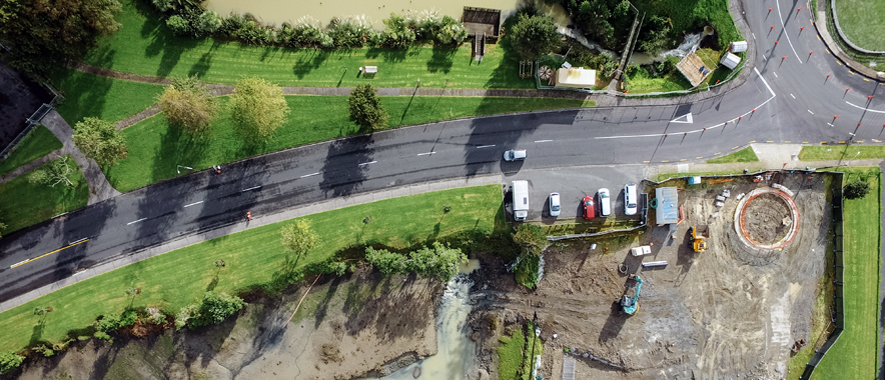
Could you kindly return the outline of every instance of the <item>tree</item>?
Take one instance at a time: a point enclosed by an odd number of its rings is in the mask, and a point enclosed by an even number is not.
[[[511,27],[509,31],[511,45],[523,60],[534,61],[553,50],[560,42],[560,37],[556,30],[556,27],[549,17],[539,15],[533,16],[529,16],[525,14],[519,14],[517,23]]]
[[[362,129],[370,131],[385,128],[387,124],[389,116],[377,97],[375,88],[369,84],[356,86],[352,91],[348,99],[350,114],[350,120],[355,122]]]
[[[92,158],[101,165],[112,165],[118,160],[126,158],[128,154],[128,150],[123,135],[118,131],[113,123],[92,117],[87,117],[82,121],[75,124],[73,139],[77,147],[81,151],[88,157]]]
[[[72,169],[68,163],[69,156],[66,156],[53,159],[30,173],[27,180],[32,184],[41,185],[45,184],[54,187],[58,184],[63,184],[70,187],[75,186],[70,179],[70,175],[74,173],[74,169]]]
[[[843,194],[846,199],[857,199],[865,197],[869,191],[869,183],[865,181],[855,181],[845,186]]]
[[[522,223],[513,235],[513,241],[521,247],[523,248],[524,253],[530,254],[536,256],[540,256],[541,253],[546,246],[547,242],[546,236],[544,235],[543,230],[540,226],[524,223]]]
[[[193,75],[192,77],[173,78],[170,85],[157,97],[160,108],[170,125],[178,126],[191,133],[199,133],[207,130],[212,119],[217,115],[218,106],[211,92]]]
[[[312,231],[310,223],[304,219],[298,219],[291,223],[286,225],[281,228],[281,242],[286,249],[293,252],[297,255],[305,255],[311,249],[317,245],[319,241],[318,235]]]
[[[460,249],[452,248],[435,241],[432,248],[426,247],[405,255],[390,252],[386,250],[376,250],[371,247],[367,247],[366,260],[384,275],[397,274],[403,274],[414,272],[426,278],[435,277],[442,281],[448,281],[457,274],[459,265],[467,261],[467,257]]]
[[[244,78],[238,81],[233,93],[230,97],[231,107],[231,117],[237,129],[247,143],[254,144],[266,141],[278,127],[284,123],[290,111],[284,97],[282,88],[259,78]]]
[[[8,227],[7,225],[1,222],[0,223],[0,232],[1,232]],[[2,234],[0,234],[0,238],[2,238]]]
[[[371,247],[366,247],[366,260],[375,268],[379,270],[382,274],[387,275],[401,273],[405,272],[405,263],[406,257],[400,254],[387,251],[388,250],[376,250]]]
[[[240,298],[236,296],[227,295],[226,293],[215,293],[208,290],[204,295],[203,299],[197,311],[197,315],[190,321],[189,327],[198,327],[221,322],[237,312],[245,306],[245,302]]]
[[[84,56],[86,52],[95,47],[99,36],[109,35],[118,30],[121,26],[113,17],[123,9],[117,0],[15,0],[0,2],[0,41],[11,48],[4,60],[12,67],[22,71],[31,77],[44,78],[54,66],[68,60],[78,60]]]
[[[8,351],[0,354],[0,374],[5,374],[10,372],[21,365],[24,360],[24,357],[12,351]]]

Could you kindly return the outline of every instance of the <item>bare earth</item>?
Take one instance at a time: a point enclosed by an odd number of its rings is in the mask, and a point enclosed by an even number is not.
[[[825,200],[823,178],[816,175],[810,179],[798,174],[774,179],[768,183],[781,183],[795,192],[803,226],[794,240],[781,251],[761,251],[743,245],[735,234],[733,218],[737,195],[767,184],[742,181],[686,188],[686,184],[672,184],[686,189],[678,192],[688,220],[680,224],[674,240],[669,239],[667,227],[655,227],[639,237],[639,242],[618,244],[616,240],[574,241],[552,245],[545,253],[544,276],[535,293],[515,285],[511,275],[499,270],[504,262],[483,262],[483,274],[476,274],[473,298],[476,303],[470,322],[481,344],[479,362],[495,378],[497,337],[504,328],[488,332],[489,318],[494,314],[508,326],[537,316],[545,345],[541,373],[545,379],[560,379],[564,357],[576,358],[576,379],[780,379],[785,377],[791,344],[800,338],[810,342],[810,324],[818,283],[825,271],[829,207]],[[634,316],[625,315],[615,302],[633,282],[616,269],[622,263],[644,280],[640,297],[641,307]],[[709,223],[712,235],[708,252],[694,253],[688,245],[688,227],[695,223]],[[630,257],[629,247],[653,243],[651,257]],[[732,195],[721,210],[713,206],[713,198],[727,187]],[[641,269],[641,261],[669,261],[665,269]],[[595,251],[588,248],[592,242],[600,243]],[[783,221],[776,219],[772,230]],[[719,210],[719,217],[710,217]],[[563,354],[568,347],[572,354]]]

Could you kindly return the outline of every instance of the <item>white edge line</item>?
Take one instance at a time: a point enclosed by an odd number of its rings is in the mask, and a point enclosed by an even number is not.
[[[868,112],[879,113],[885,113],[885,111],[872,110],[867,108],[864,108],[860,106],[855,105],[847,101],[846,102],[847,104],[857,108],[860,109],[864,110]]]
[[[810,110],[808,110],[809,113],[813,115],[815,114]]]
[[[258,185],[260,186],[256,186],[249,188],[241,190],[241,192],[244,192],[260,188],[262,186]]]
[[[321,174],[321,172],[318,172],[314,173],[301,176],[300,178],[304,178],[314,176]]]
[[[779,4],[779,0],[776,3],[778,9],[779,19],[781,23],[784,30],[784,36],[786,36],[789,44],[790,44],[791,48],[799,61],[802,63],[801,58],[798,54],[793,46],[788,34],[786,31],[786,29],[781,12]],[[791,11],[792,13],[792,8]]]
[[[431,155],[437,153],[435,152],[426,152],[428,153],[422,153],[416,155],[418,156]]]
[[[478,149],[491,147],[495,147],[497,145],[485,145],[476,147]]]
[[[205,201],[197,201],[199,202],[195,202],[184,206],[185,208],[199,204],[203,203]]]
[[[363,166],[375,163],[378,161],[372,161],[370,162],[362,163],[357,166]]]
[[[766,87],[772,95],[772,98],[776,95],[759,71],[758,68],[754,67],[754,70],[763,82],[764,83]]]
[[[146,220],[148,218],[143,218],[141,219],[127,223],[127,225],[129,225],[142,221]]]

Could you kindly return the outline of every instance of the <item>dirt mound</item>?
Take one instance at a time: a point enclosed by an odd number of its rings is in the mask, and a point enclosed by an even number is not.
[[[764,193],[749,201],[744,212],[744,225],[747,235],[753,242],[763,245],[769,245],[774,244],[782,240],[789,233],[791,224],[793,223],[790,209],[784,200],[777,195],[769,193]]]

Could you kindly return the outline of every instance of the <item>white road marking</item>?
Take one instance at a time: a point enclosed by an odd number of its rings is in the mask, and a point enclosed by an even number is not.
[[[203,203],[205,201],[197,201],[199,202],[192,203],[184,206],[185,208],[199,204]]]
[[[435,152],[429,152],[425,153],[417,154],[417,156],[431,155],[437,153]]]
[[[815,114],[810,110],[808,110],[809,113],[813,115]]]
[[[494,147],[497,145],[485,145],[481,146],[478,146],[477,149],[492,147]]]
[[[364,166],[372,164],[378,162],[376,161],[372,161],[370,162],[362,163],[357,166]]]
[[[690,112],[686,114],[678,117],[670,121],[672,123],[693,123],[693,116]]]
[[[831,123],[827,123],[827,125],[831,126],[829,127],[833,127],[835,126]]]
[[[847,101],[846,102],[846,103],[854,107],[865,110],[869,112],[878,113],[885,113],[885,111],[872,110],[859,106],[853,104]]]
[[[775,94],[768,84],[767,82],[758,70],[759,69],[754,67],[754,71],[760,76],[760,78],[766,86],[769,91],[771,92],[773,98],[775,95]]]
[[[554,140],[535,140],[537,141],[533,141],[536,143],[550,142]]]
[[[305,175],[303,175],[299,178],[305,178],[322,174],[322,172],[318,172],[314,173]]]
[[[148,218],[143,218],[141,219],[127,223],[127,225],[129,225],[143,221],[147,219]]]
[[[754,33],[751,33],[755,41],[756,38]]]
[[[787,40],[795,54],[797,58],[801,63],[801,58],[798,54],[793,46],[791,41],[787,32],[785,31],[784,36],[786,36]],[[781,12],[779,4],[779,0],[777,0],[776,3],[778,11],[779,17],[780,22],[781,21],[782,26],[786,31],[786,29]]]
[[[796,98],[791,92],[790,96],[794,99],[796,99]]]
[[[776,78],[780,78],[779,77],[776,73],[777,72],[773,72],[773,73]]]
[[[249,188],[241,190],[241,192],[244,192],[257,189],[261,188],[260,184],[259,186],[256,186]]]

